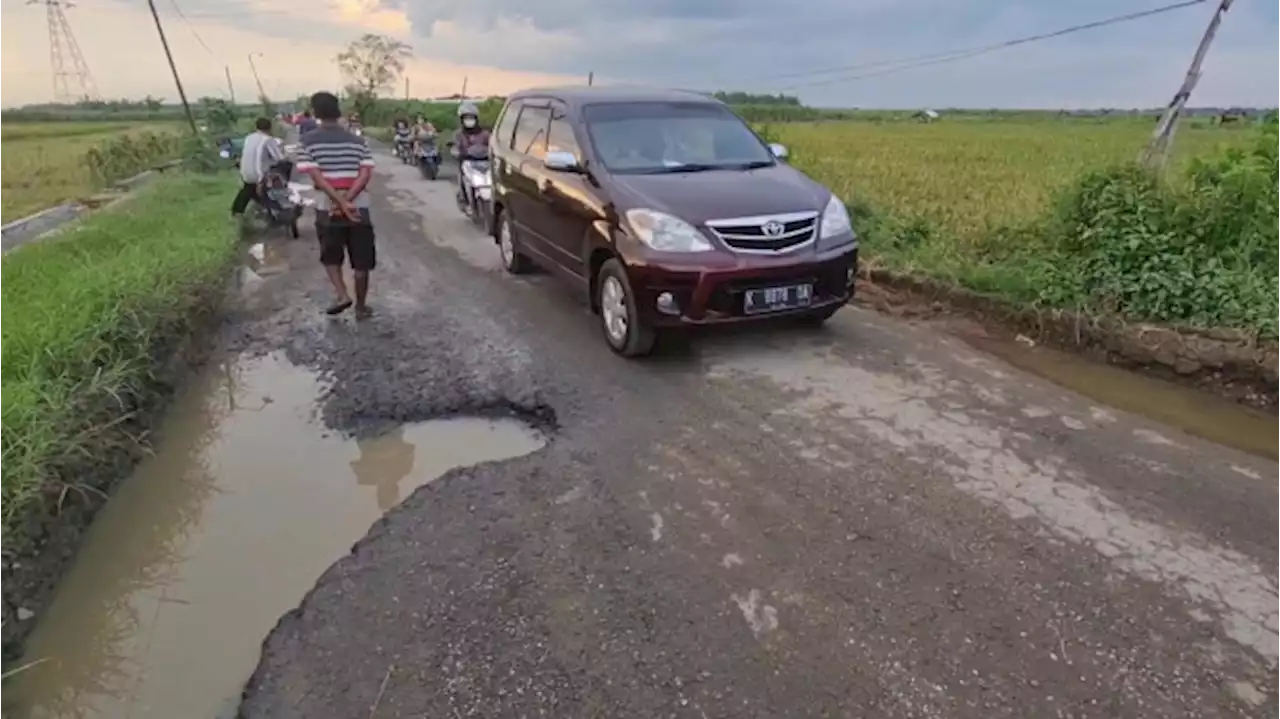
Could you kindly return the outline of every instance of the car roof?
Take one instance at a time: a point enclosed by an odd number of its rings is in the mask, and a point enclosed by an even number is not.
[[[559,100],[572,107],[578,107],[599,102],[698,102],[710,104],[722,104],[711,95],[692,91],[634,86],[611,85],[613,86],[561,86],[530,88],[513,93],[507,97],[509,102],[527,98],[547,97]]]

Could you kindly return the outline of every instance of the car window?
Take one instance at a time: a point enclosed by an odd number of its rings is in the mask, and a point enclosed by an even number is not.
[[[573,128],[567,117],[567,110],[562,106],[552,105],[548,138],[548,151],[559,151],[572,153],[575,158],[581,158],[579,147],[573,132]]]
[[[512,142],[514,130],[521,108],[521,101],[516,101],[507,105],[499,121],[494,133],[494,139],[498,147],[510,148]]]
[[[540,160],[545,152],[550,111],[545,107],[524,106],[520,113],[515,130],[513,146],[513,150]]]
[[[776,162],[768,148],[743,121],[722,105],[691,102],[637,102],[633,103],[605,103],[586,106],[584,112],[588,136],[600,161],[613,172],[647,174],[726,169],[741,169],[770,166]]]

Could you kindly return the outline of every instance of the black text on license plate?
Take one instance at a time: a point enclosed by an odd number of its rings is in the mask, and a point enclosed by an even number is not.
[[[753,314],[797,308],[806,307],[812,303],[812,284],[807,284],[747,290],[744,294],[744,313]]]

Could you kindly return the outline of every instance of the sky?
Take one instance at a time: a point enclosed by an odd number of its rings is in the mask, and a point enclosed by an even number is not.
[[[156,0],[188,97],[229,96],[226,68],[238,99],[257,96],[248,58],[253,54],[266,94],[282,100],[341,85],[333,58],[350,41],[367,32],[387,34],[409,43],[415,54],[406,74],[414,97],[457,93],[466,77],[469,94],[500,94],[531,85],[583,82],[591,71],[598,81],[703,89],[730,89],[797,94],[810,105],[873,108],[962,107],[1058,108],[1162,106],[1178,87],[1214,6],[1209,2],[1163,15],[1013,48],[975,58],[873,77],[853,78],[857,71],[819,71],[985,45],[1153,7],[1164,0],[565,0]],[[177,95],[152,21],[142,0],[78,0],[66,15],[103,97],[157,96],[172,101]],[[1277,3],[1272,0],[1236,0],[1206,61],[1193,106],[1276,106],[1278,89]],[[45,8],[1,0],[0,102],[7,107],[53,99]]]

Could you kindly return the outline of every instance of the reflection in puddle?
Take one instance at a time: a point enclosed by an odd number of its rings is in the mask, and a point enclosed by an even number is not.
[[[348,551],[382,513],[418,487],[456,467],[516,457],[537,450],[545,440],[520,422],[459,419],[400,426],[380,436],[354,441],[325,432],[312,418],[315,397],[323,388],[313,375],[275,358],[213,370],[174,405],[156,454],[123,483],[87,533],[82,551],[28,643],[28,659],[49,659],[10,680],[3,711],[9,717],[209,717],[234,715],[242,686],[257,660],[261,642],[282,613],[294,608],[324,570]]]
[[[1011,364],[1111,406],[1149,418],[1211,441],[1273,460],[1277,458],[1277,434],[1280,430],[1280,421],[1274,416],[1199,390],[1189,388],[1061,351],[1042,347],[1026,347],[1015,342],[966,334],[960,336],[964,341]]]

